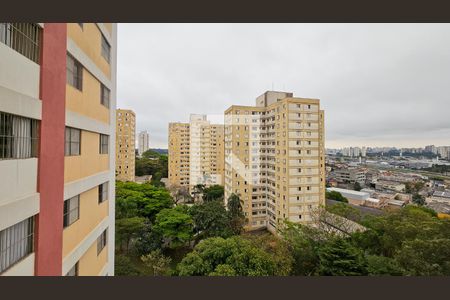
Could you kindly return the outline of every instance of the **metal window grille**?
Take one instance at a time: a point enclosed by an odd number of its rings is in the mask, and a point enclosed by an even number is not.
[[[80,155],[81,149],[81,130],[76,128],[66,127],[65,130],[65,155],[67,156],[71,156]]]
[[[1,112],[0,113],[0,159],[22,159],[34,157],[37,157],[38,151],[38,145],[39,121],[32,119]]]
[[[107,135],[100,134],[100,146],[99,153],[102,154],[108,154],[109,142],[109,136]]]
[[[79,195],[76,196],[71,198],[64,201],[63,223],[63,227],[66,228],[79,219],[79,204],[80,200]]]
[[[111,48],[108,42],[104,36],[102,34],[101,46],[102,44],[101,54],[109,64],[110,61],[110,50]]]
[[[82,90],[83,72],[83,66],[74,58],[69,54],[67,54],[66,69],[66,80],[68,84],[76,88],[81,91]]]
[[[98,202],[101,203],[107,200],[108,198],[108,182],[106,182],[100,185],[99,184],[98,190],[98,194],[99,198]]]
[[[12,226],[0,231],[0,274],[6,270],[16,263],[29,254],[33,252],[34,238],[34,216],[27,219]]]
[[[26,57],[36,63],[40,64],[40,45],[42,33],[42,29],[38,25],[34,23],[0,23],[0,41]]]
[[[101,104],[108,108],[109,108],[110,104],[110,90],[102,84],[101,85]]]
[[[107,229],[105,229],[98,238],[97,241],[97,254],[99,255],[105,247],[107,244]]]

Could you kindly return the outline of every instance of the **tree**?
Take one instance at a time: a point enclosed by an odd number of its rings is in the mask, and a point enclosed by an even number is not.
[[[233,234],[230,224],[230,220],[226,210],[222,202],[218,201],[210,201],[199,204],[196,204],[190,208],[190,213],[194,222],[194,229],[197,234],[197,240],[210,237],[218,236],[226,238]]]
[[[117,219],[125,217],[139,216],[148,218],[153,223],[156,214],[165,208],[169,208],[173,207],[174,203],[170,194],[165,188],[157,187],[150,184],[139,184],[132,182],[116,182],[116,204],[118,208],[116,216]]]
[[[347,219],[352,220],[356,222],[360,222],[361,218],[361,214],[359,210],[343,202],[340,202],[335,204],[326,206],[326,210],[331,213],[334,214],[341,216]]]
[[[164,239],[168,241],[170,247],[176,247],[183,246],[192,239],[193,227],[193,222],[192,218],[187,211],[186,207],[179,205],[174,208],[161,210],[156,216],[155,223],[153,229],[160,234],[161,234]]]
[[[265,234],[257,235],[244,235],[243,238],[250,241],[252,245],[261,249],[265,252],[269,254],[272,258],[275,264],[277,275],[282,276],[287,276],[291,274],[292,268],[294,261],[293,257],[290,252],[288,243],[284,240],[280,238],[269,233]]]
[[[354,184],[354,187],[353,187],[355,191],[360,191],[362,188],[360,183],[356,181]]]
[[[348,203],[348,199],[343,196],[342,195],[342,194],[336,191],[326,191],[326,199],[329,199],[338,201]]]
[[[225,239],[218,237],[206,239],[197,244],[192,252],[186,255],[183,259],[177,266],[177,271],[180,276],[203,276],[207,275],[212,276],[223,275],[232,276],[230,275],[245,276],[262,276],[279,275],[274,259],[270,254],[255,246],[249,241],[239,236],[235,236]]]
[[[335,276],[344,276],[367,275],[367,264],[363,252],[342,238],[333,238],[318,250],[319,262],[318,275]]]
[[[404,271],[395,259],[390,258],[382,256],[368,255],[367,258],[367,270],[369,275],[373,275],[377,276],[384,275],[400,276],[404,275]]]
[[[129,257],[122,255],[115,255],[114,264],[115,262],[114,268],[115,276],[136,276],[141,275],[140,271],[136,268],[132,262]]]
[[[330,237],[330,234],[315,227],[303,225],[286,221],[280,231],[281,236],[286,243],[293,259],[292,271],[292,275],[301,276],[310,276],[316,274],[319,266],[319,260],[318,249],[323,246]]]
[[[406,275],[419,276],[446,275],[446,276],[450,275],[450,240],[447,235],[447,238],[436,238],[424,240],[422,239],[416,239],[403,242],[401,249],[397,253],[395,257],[399,263],[405,270]]]
[[[139,257],[143,255],[147,254],[154,250],[160,249],[163,245],[163,237],[160,232],[155,231],[150,223],[146,222],[144,227],[137,236],[135,240],[134,247],[134,254]]]
[[[425,198],[419,194],[418,193],[414,193],[416,194],[413,194],[412,198],[412,202],[418,205],[422,205],[421,206],[425,204]]]
[[[120,252],[129,253],[130,243],[134,237],[135,239],[143,229],[145,225],[145,218],[139,217],[132,217],[130,218],[125,218],[116,220],[116,240],[119,247]]]
[[[169,189],[170,192],[174,200],[175,205],[176,204],[181,203],[189,203],[193,201],[192,197],[189,192],[189,188],[184,186],[174,185],[172,185]]]
[[[163,255],[160,249],[158,249],[153,251],[146,255],[141,256],[141,259],[144,264],[149,271],[149,275],[158,276],[165,276],[170,275],[171,270],[170,268],[171,258]]]
[[[231,229],[233,233],[237,235],[241,233],[243,229],[243,227],[245,223],[245,218],[242,207],[242,202],[238,195],[234,194],[231,194],[227,202],[228,215],[229,215]]]
[[[210,201],[219,200],[223,200],[224,194],[224,187],[220,185],[213,185],[209,187],[208,187],[203,190],[203,201]]]

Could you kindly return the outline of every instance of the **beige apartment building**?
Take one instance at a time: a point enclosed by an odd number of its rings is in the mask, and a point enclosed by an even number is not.
[[[169,147],[168,151],[169,157],[169,185],[173,186],[188,187],[191,193],[195,185],[202,184],[209,186],[215,184],[224,185],[224,125],[212,124],[207,119],[206,115],[201,115],[191,114],[189,123],[169,123]]]
[[[117,109],[116,114],[117,125],[116,132],[116,179],[120,181],[134,181],[135,177],[135,124],[136,126],[135,113],[131,110],[121,109]]]
[[[243,207],[247,222],[246,230],[251,230],[265,227],[272,232],[276,232],[277,225],[284,220],[300,223],[310,223],[312,210],[325,203],[324,118],[324,111],[320,109],[320,100],[294,97],[292,93],[283,92],[267,91],[256,99],[256,106],[238,106],[234,105],[225,111],[225,200],[233,193],[238,194],[243,202]]]

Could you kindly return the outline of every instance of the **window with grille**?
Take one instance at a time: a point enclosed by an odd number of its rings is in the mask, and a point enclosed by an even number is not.
[[[78,261],[66,274],[66,276],[78,276]]]
[[[67,54],[67,62],[66,71],[67,83],[81,91],[82,90],[83,72],[83,66],[74,58],[71,55]]]
[[[79,195],[76,196],[71,198],[64,201],[63,222],[63,227],[65,228],[69,226],[79,219]]]
[[[102,84],[101,85],[101,104],[108,108],[109,108],[110,104],[110,91],[107,87]]]
[[[108,42],[104,36],[102,34],[101,39],[101,44],[102,48],[101,50],[101,54],[109,64],[110,60],[110,52],[111,48]]]
[[[1,112],[0,113],[0,160],[5,159],[22,159],[34,157],[37,157],[38,151],[38,145],[39,121],[32,119]]]
[[[99,204],[107,200],[108,200],[108,182],[106,182],[98,186],[98,202]]]
[[[109,142],[109,137],[108,135],[100,134],[100,141],[99,145],[100,145],[99,149],[99,153],[102,154],[108,154]]]
[[[0,23],[0,41],[10,47],[14,50],[36,63],[40,64],[40,46],[41,42],[42,30],[38,24],[32,23]]]
[[[33,252],[34,238],[34,216],[27,219],[16,224],[1,231],[0,232],[0,274],[6,270],[29,254]]]
[[[67,156],[71,156],[80,155],[81,137],[81,130],[76,128],[66,127],[65,130],[65,155]]]
[[[97,241],[97,254],[99,255],[105,247],[107,244],[107,229],[105,229],[98,238]]]

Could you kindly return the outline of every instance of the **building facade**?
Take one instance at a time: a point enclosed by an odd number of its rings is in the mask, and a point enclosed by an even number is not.
[[[139,156],[143,156],[142,155],[145,151],[149,150],[149,135],[147,131],[142,131],[139,133],[138,140],[138,152]]]
[[[265,227],[274,233],[279,225],[284,220],[300,223],[312,223],[311,212],[320,205],[325,205],[324,111],[320,109],[320,100],[293,97],[292,93],[269,91],[256,98],[256,106],[232,106],[225,111],[225,199],[229,198],[231,194],[237,194],[243,202],[243,208],[247,223],[246,229],[250,230]]]
[[[336,169],[334,172],[335,178],[338,182],[343,183],[355,183],[357,182],[361,184],[365,184],[366,178],[365,172],[363,169],[355,168],[343,168],[339,169]]]
[[[131,110],[121,109],[117,109],[116,120],[117,125],[116,130],[116,179],[120,181],[135,181],[135,136],[136,138],[135,127],[136,122],[135,113]]]
[[[224,185],[224,126],[219,124],[212,124],[207,119],[206,115],[199,115],[191,114],[189,123],[169,123],[169,186],[188,187],[190,192],[192,192],[196,184],[202,184],[209,186],[215,184]]]
[[[0,275],[114,275],[114,204],[115,192],[114,163],[116,84],[116,53],[117,27],[113,23],[0,23]]]

